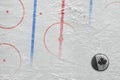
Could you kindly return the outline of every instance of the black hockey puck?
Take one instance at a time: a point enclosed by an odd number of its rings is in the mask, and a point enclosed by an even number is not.
[[[94,70],[95,69],[97,71],[103,71],[107,69],[109,65],[109,59],[108,58],[105,54],[99,53],[95,55],[92,59],[91,64]]]

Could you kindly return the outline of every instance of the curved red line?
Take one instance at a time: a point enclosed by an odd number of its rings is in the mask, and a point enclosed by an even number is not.
[[[20,62],[19,66],[17,70],[19,70],[22,64],[22,57],[19,50],[13,45],[8,43],[0,43],[0,45],[4,45],[9,46],[15,49],[17,52],[19,56]]]
[[[57,24],[62,24],[60,22],[56,22],[58,23],[55,23],[49,26],[46,30],[44,34],[44,40],[43,38],[44,45],[47,51],[51,54],[55,56],[58,56],[54,54],[48,47],[46,41],[46,36],[48,32],[51,27],[55,27],[53,26]],[[69,26],[74,30],[74,27],[71,25],[65,22],[63,23]]]
[[[21,24],[25,16],[25,8],[23,2],[20,0],[19,1],[22,6],[22,11],[23,9],[22,14],[22,16],[20,20],[17,24],[10,27],[0,26],[1,29],[11,29],[15,28]]]
[[[118,3],[119,5],[120,3],[119,1],[114,1],[116,2],[112,2],[106,5],[105,8],[106,8],[111,5],[114,4]]]
[[[44,34],[44,41],[43,39],[44,45],[47,51],[53,55],[55,54],[51,52],[47,46],[46,41],[46,37],[47,33],[52,26],[60,23],[58,22],[56,23],[55,23],[49,26],[46,30]]]

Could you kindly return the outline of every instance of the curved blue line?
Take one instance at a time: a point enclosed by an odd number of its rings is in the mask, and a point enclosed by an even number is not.
[[[36,23],[36,17],[37,5],[37,0],[34,0],[34,4],[33,15],[32,28],[31,41],[31,49],[30,58],[30,62],[32,65],[34,54],[34,47],[35,43],[34,45],[35,41],[35,35]]]

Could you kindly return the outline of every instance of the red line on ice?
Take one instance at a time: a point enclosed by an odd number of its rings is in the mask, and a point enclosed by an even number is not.
[[[58,56],[54,54],[55,53],[51,51],[48,47],[46,41],[46,37],[48,32],[50,28],[55,27],[57,26],[54,26],[60,24],[60,22],[56,22],[58,23],[55,23],[49,26],[46,30],[44,34],[44,41],[43,39],[44,45],[45,47],[48,52],[55,56]],[[62,24],[65,24],[72,28],[74,30],[73,26],[65,22]]]
[[[115,1],[113,2],[112,2],[106,5],[104,9],[113,4],[117,4],[116,3],[120,4],[120,1]]]
[[[61,16],[60,29],[59,42],[59,57],[61,57],[62,48],[63,40],[63,34],[64,22],[64,14],[65,4],[65,0],[62,0],[61,9]]]
[[[18,62],[20,62],[19,66],[17,70],[19,70],[20,66],[21,68],[22,62],[22,57],[19,50],[13,45],[8,43],[0,43],[0,45],[2,45],[9,46],[13,48],[17,51],[20,61]],[[4,60],[6,61],[5,58]]]
[[[44,34],[44,38],[43,42],[44,40],[44,45],[47,51],[53,55],[59,57],[59,59],[61,59],[62,51],[63,37],[64,24],[68,25],[68,26],[72,27],[73,30],[73,26],[69,24],[64,21],[65,11],[65,0],[60,1],[62,2],[61,5],[61,15],[60,22],[57,22],[49,26],[48,27],[45,32]],[[60,34],[58,39],[59,41],[59,46],[58,50],[59,48],[58,55],[55,55],[54,52],[51,51],[48,47],[46,41],[46,36],[50,28],[54,26],[55,25],[59,25],[60,23]]]
[[[20,20],[17,24],[10,27],[0,26],[1,29],[9,29],[7,30],[15,28],[21,24],[25,16],[25,8],[23,3],[22,0],[19,0],[20,3],[22,7],[22,16]]]

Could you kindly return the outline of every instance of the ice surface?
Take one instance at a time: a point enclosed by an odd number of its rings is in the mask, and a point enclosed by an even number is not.
[[[119,68],[120,68],[119,62],[120,62],[120,24],[120,0],[93,0],[92,12],[91,19],[89,17],[89,0],[65,0],[63,33],[63,37],[62,50],[60,55],[59,47],[60,43],[59,42],[61,22],[61,4],[62,0],[37,0],[36,21],[35,35],[34,42],[35,40],[34,47],[34,51],[32,67],[30,63],[31,45],[31,38],[33,23],[33,19],[34,0],[0,0],[0,80],[120,80],[120,75],[119,77],[120,72]],[[93,69],[91,65],[91,60],[93,56],[98,53],[106,54],[110,61],[110,64],[107,70],[102,72],[98,72]],[[46,36],[44,35],[46,31]],[[91,22],[89,25],[89,21]],[[46,42],[46,47],[45,45]]]

